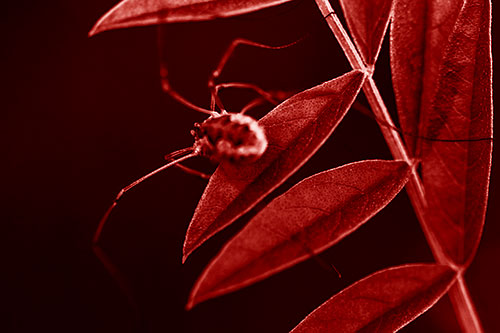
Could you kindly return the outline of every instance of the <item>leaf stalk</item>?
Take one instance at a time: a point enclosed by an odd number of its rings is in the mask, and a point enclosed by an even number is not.
[[[458,266],[447,256],[439,242],[431,230],[426,217],[427,203],[423,184],[415,168],[416,163],[411,159],[388,111],[372,76],[373,65],[367,67],[328,0],[315,0],[318,7],[329,27],[338,41],[352,68],[364,71],[369,75],[364,85],[363,90],[372,109],[387,144],[394,158],[403,160],[413,166],[410,179],[406,186],[406,189],[435,260],[439,263],[448,265],[457,271],[457,280],[448,292],[459,323],[464,332],[484,332],[472,300],[468,291],[463,275],[464,269]]]

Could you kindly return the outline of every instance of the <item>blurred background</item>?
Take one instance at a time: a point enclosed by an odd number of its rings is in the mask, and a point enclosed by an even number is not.
[[[191,127],[205,118],[203,114],[191,111],[166,96],[160,89],[156,26],[107,32],[89,39],[86,35],[97,19],[118,1],[112,0],[62,1],[18,1],[5,3],[2,22],[3,98],[2,131],[4,147],[2,191],[3,235],[2,308],[4,332],[56,331],[60,332],[287,332],[329,297],[364,276],[392,265],[433,260],[405,192],[363,227],[319,256],[340,270],[342,278],[309,260],[255,285],[184,311],[189,291],[199,274],[225,241],[235,234],[253,213],[231,226],[202,246],[181,266],[183,236],[206,182],[174,168],[143,183],[123,198],[102,234],[102,247],[131,284],[136,310],[91,251],[91,238],[98,222],[120,188],[163,164],[164,154],[192,145]],[[345,73],[351,69],[312,1],[302,0],[240,17],[207,22],[165,26],[162,44],[173,87],[200,106],[209,107],[208,76],[233,38],[241,37],[272,45],[281,45],[306,37],[291,48],[275,51],[241,47],[229,63],[220,80],[252,82],[265,89],[302,90]],[[495,149],[488,213],[482,243],[466,277],[486,332],[500,332],[497,316],[500,291],[498,284],[499,226],[499,154]],[[374,158],[391,158],[374,120],[352,109],[324,147],[295,175],[274,194],[281,193],[306,176],[353,161]],[[459,331],[448,297],[401,331],[406,332],[455,332]],[[389,69],[388,44],[386,39],[374,75],[389,108],[395,110]],[[229,89],[220,95],[229,111],[237,112],[254,95]],[[198,159],[190,164],[208,170],[215,167]],[[256,117],[270,110],[270,106],[253,113]]]

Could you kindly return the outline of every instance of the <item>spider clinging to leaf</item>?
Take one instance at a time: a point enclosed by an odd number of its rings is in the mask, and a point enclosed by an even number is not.
[[[282,91],[268,92],[255,85],[248,83],[234,82],[215,84],[215,80],[219,77],[224,67],[237,46],[244,45],[268,49],[280,49],[294,45],[299,41],[281,46],[270,46],[243,39],[236,39],[229,46],[222,57],[218,65],[209,78],[208,85],[211,92],[211,105],[210,110],[203,108],[192,103],[172,88],[168,79],[168,73],[164,57],[160,54],[160,74],[162,90],[178,102],[191,109],[209,115],[207,119],[200,123],[195,123],[191,133],[194,139],[193,146],[175,151],[165,156],[166,164],[138,179],[120,190],[109,208],[101,219],[93,237],[93,244],[97,245],[103,228],[111,213],[122,196],[134,187],[152,176],[173,166],[177,166],[188,173],[196,175],[206,179],[211,176],[195,170],[191,169],[180,164],[186,160],[196,156],[204,157],[216,163],[226,161],[231,163],[242,164],[254,162],[262,156],[267,148],[268,142],[264,131],[255,119],[244,113],[267,102],[274,105],[289,97],[292,93]],[[251,101],[237,113],[227,112],[224,107],[218,95],[221,89],[232,88],[249,89],[255,92],[260,96]],[[161,27],[158,31],[158,42],[161,43],[163,39]],[[215,111],[217,106],[221,111]],[[159,45],[160,53],[163,48]]]
[[[194,129],[190,131],[195,140],[192,147],[182,149],[169,154],[164,158],[170,162],[142,177],[120,190],[112,204],[108,209],[100,222],[92,242],[97,243],[102,229],[112,210],[116,206],[119,199],[128,191],[140,183],[154,175],[170,167],[180,163],[192,157],[199,156],[206,157],[215,162],[227,161],[235,163],[249,163],[258,159],[265,151],[267,147],[267,139],[263,130],[255,120],[249,116],[237,113],[229,113],[224,110],[220,113],[214,111],[210,117],[200,124],[195,122]],[[188,172],[196,173],[187,168]]]
[[[238,165],[255,163],[265,153],[268,146],[268,139],[265,132],[256,120],[245,114],[250,110],[263,105],[268,104],[275,106],[295,93],[290,91],[266,91],[254,84],[243,82],[232,82],[216,83],[228,61],[237,47],[243,45],[265,49],[278,50],[295,45],[303,39],[281,46],[270,46],[239,38],[234,40],[225,51],[215,70],[211,74],[207,83],[211,94],[210,110],[194,104],[176,91],[170,84],[165,58],[162,53],[164,49],[163,44],[164,40],[162,27],[158,27],[158,49],[159,50],[161,89],[172,98],[189,109],[208,115],[207,119],[199,123],[195,123],[191,131],[194,141],[192,146],[172,152],[165,156],[166,164],[138,179],[121,189],[99,222],[92,239],[92,250],[129,300],[130,305],[134,308],[140,317],[133,291],[125,277],[121,274],[120,270],[102,249],[99,242],[104,226],[109,218],[111,213],[125,193],[149,178],[173,166],[177,167],[188,173],[207,179],[212,176],[187,167],[180,163],[197,156],[204,157],[216,163],[223,162]],[[220,91],[227,88],[236,89],[245,89],[255,92],[258,96],[253,99],[241,108],[239,113],[227,112],[219,96]]]

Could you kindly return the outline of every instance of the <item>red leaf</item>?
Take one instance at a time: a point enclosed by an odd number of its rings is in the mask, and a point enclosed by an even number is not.
[[[380,50],[384,36],[388,26],[392,10],[392,0],[341,0],[342,9],[355,43],[363,58],[366,65],[374,65]]]
[[[490,2],[482,0],[466,1],[458,18],[445,50],[436,84],[437,88],[432,107],[421,113],[421,132],[425,137],[444,138],[455,140],[485,138],[492,138],[492,103],[490,13]],[[422,178],[429,207],[426,217],[435,236],[438,240],[448,258],[458,265],[467,265],[472,259],[478,245],[484,223],[487,202],[493,140],[446,142],[423,140],[419,142],[422,162]]]
[[[443,253],[451,262],[460,265],[468,265],[477,247],[483,227],[487,201],[492,147],[492,137],[491,38],[490,2],[485,0],[450,1],[424,9],[425,1],[397,1],[392,34],[392,57],[394,80],[399,112],[403,129],[427,138],[438,139],[414,141],[407,136],[408,142],[413,142],[416,152],[422,160],[422,175],[428,207],[424,215],[432,237],[437,239]],[[435,27],[425,32],[416,27],[420,24]],[[408,50],[414,44],[419,46]],[[455,142],[438,141],[442,139]],[[407,80],[409,76],[416,80]]]
[[[392,76],[400,124],[404,133],[409,133],[404,137],[411,154],[415,154],[420,114],[422,110],[428,108],[430,99],[433,94],[437,75],[444,48],[454,25],[464,0],[437,1],[431,0],[395,0],[390,43]]]
[[[235,290],[256,282],[296,264],[333,245],[358,228],[389,203],[404,186],[409,179],[410,169],[407,163],[400,161],[386,161],[374,160],[354,163],[314,175],[300,182],[284,194],[274,200],[250,221],[248,225],[227,244],[209,265],[197,282],[191,294],[188,307],[200,302]]]
[[[294,333],[309,332],[395,332],[409,323],[427,310],[441,298],[453,283],[455,276],[455,272],[447,266],[432,264],[414,264],[390,268],[375,273],[357,282],[331,298],[311,313],[296,327],[290,332]]]
[[[230,0],[123,0],[101,17],[89,33],[89,36],[108,30],[130,27],[178,22],[199,21],[208,20],[239,15],[278,5],[292,0],[250,0],[246,1]]]
[[[206,240],[256,205],[260,200],[282,183],[308,160],[313,155],[332,133],[344,116],[358,93],[366,77],[361,71],[353,71],[340,77],[295,95],[279,105],[259,121],[266,133],[269,144],[265,154],[255,163],[244,165],[237,165],[223,162],[212,176],[198,205],[188,229],[184,245],[184,261],[190,253]]]

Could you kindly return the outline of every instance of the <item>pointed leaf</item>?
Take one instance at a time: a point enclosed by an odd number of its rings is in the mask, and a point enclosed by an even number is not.
[[[295,95],[279,105],[259,121],[265,132],[269,143],[265,154],[255,163],[243,165],[223,162],[212,176],[198,205],[188,229],[184,245],[184,260],[195,249],[210,237],[256,205],[264,197],[283,182],[299,168],[313,155],[332,133],[344,116],[358,93],[366,77],[361,71],[353,71],[340,77]]]
[[[374,65],[381,48],[382,42],[391,16],[393,0],[341,0],[340,2],[350,31],[357,48],[360,52],[366,65]]]
[[[447,266],[432,264],[412,264],[386,269],[375,273],[357,282],[331,298],[311,313],[296,327],[290,332],[294,333],[305,332],[309,333],[314,332],[396,332],[427,310],[441,298],[449,288],[455,279],[455,272]]]
[[[389,161],[374,160],[353,163],[314,175],[300,182],[284,194],[274,200],[250,221],[247,226],[228,243],[208,266],[193,288],[188,307],[207,299],[215,297],[246,286],[287,268],[333,245],[358,228],[389,203],[404,186],[409,179],[410,169],[407,163],[400,161]]]
[[[429,107],[429,102],[434,92],[439,65],[450,34],[456,21],[458,14],[464,0],[437,1],[431,0],[395,0],[393,19],[391,27],[390,45],[392,77],[400,123],[403,133],[408,133],[404,137],[411,154],[416,154],[416,140],[419,135],[418,128],[421,111]]]
[[[218,18],[235,16],[251,12],[285,3],[292,0],[250,0],[246,1],[230,0],[123,0],[104,15],[95,25],[89,33],[90,36],[94,35],[103,31],[122,28],[140,26],[168,23],[210,20]]]
[[[428,206],[426,217],[432,232],[441,245],[446,256],[456,264],[467,265],[472,259],[478,245],[484,222],[487,202],[492,152],[492,131],[492,90],[490,16],[490,2],[483,0],[468,0],[462,9],[444,51],[442,63],[437,78],[436,93],[431,107],[421,114],[421,133],[426,137],[459,140],[458,142],[444,142],[425,140],[419,141],[422,164],[422,175]]]

